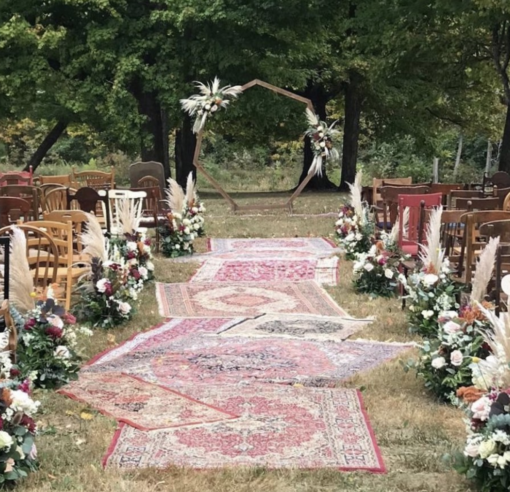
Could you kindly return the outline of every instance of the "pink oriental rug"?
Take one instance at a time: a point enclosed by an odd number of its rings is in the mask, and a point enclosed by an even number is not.
[[[306,469],[329,468],[348,471],[361,470],[376,472],[385,472],[381,456],[362,405],[360,394],[353,389],[315,389],[273,385],[246,386],[242,391],[230,386],[195,386],[188,389],[190,395],[194,398],[219,408],[228,413],[240,415],[240,418],[205,425],[144,432],[124,424],[117,433],[104,461],[104,465],[118,467],[125,470],[149,467],[165,468],[172,465],[206,469],[237,466]]]
[[[151,430],[214,422],[222,420],[236,418],[237,416],[197,401],[187,396],[167,388],[148,383],[131,376],[113,372],[103,373],[82,373],[78,380],[71,383],[59,391],[73,399],[87,403],[104,414],[141,430]]]
[[[214,253],[225,253],[235,251],[239,253],[250,251],[277,250],[294,250],[307,252],[316,255],[325,255],[334,253],[337,249],[335,244],[330,240],[323,238],[273,238],[225,239],[211,238],[209,241],[209,249]]]
[[[236,260],[210,259],[200,268],[193,278],[192,282],[298,282],[313,280],[322,285],[336,285],[338,281],[338,257],[334,256],[329,258],[311,258],[300,260],[269,259],[265,260],[246,260],[242,257]]]
[[[156,283],[156,290],[160,313],[164,317],[253,317],[261,314],[290,313],[310,314],[347,317],[347,313],[341,309],[327,293],[315,281],[305,281],[300,283],[284,282],[242,282],[225,284],[214,282],[200,282],[185,284],[168,284]]]

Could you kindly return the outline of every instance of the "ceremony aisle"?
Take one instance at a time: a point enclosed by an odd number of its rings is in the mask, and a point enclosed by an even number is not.
[[[267,352],[276,336],[278,347],[306,345],[308,354],[326,340],[342,345],[368,346],[379,340],[391,352],[394,342],[412,342],[397,301],[375,300],[353,294],[351,286],[350,266],[340,260],[336,286],[321,286],[345,313],[360,319],[375,318],[374,322],[338,321],[338,315],[321,318],[320,334],[309,328],[318,324],[314,314],[268,314],[241,323],[239,318],[214,318],[198,323],[192,319],[170,321],[153,330],[149,329],[161,323],[153,292],[143,294],[141,311],[125,330],[97,334],[88,351],[91,356],[109,347],[110,351],[96,358],[82,372],[94,385],[84,387],[98,391],[104,404],[99,410],[114,417],[106,419],[84,404],[56,394],[46,404],[50,414],[42,416],[42,429],[59,434],[62,445],[53,449],[55,439],[46,443],[43,432],[40,449],[49,457],[40,473],[54,477],[48,486],[35,474],[23,488],[30,491],[61,490],[105,491],[138,490],[145,492],[156,490],[223,491],[357,490],[361,491],[468,490],[441,462],[441,456],[460,444],[463,430],[453,409],[437,404],[424,393],[419,381],[402,371],[398,359],[407,360],[407,354],[389,353],[370,363],[363,354],[356,360],[349,354],[327,355],[328,360],[346,361],[324,377],[324,365],[312,365],[310,371],[298,369],[286,375],[288,384],[258,383],[259,375],[250,373],[251,364],[241,367],[246,383],[235,390],[247,401],[255,395],[253,384],[265,386],[259,396],[269,402],[261,407],[252,405],[251,414],[243,413],[238,400],[225,393],[251,343]],[[358,405],[357,393],[345,389],[360,389],[388,474],[340,473],[334,468],[350,468],[338,463],[340,455],[333,456],[337,462],[303,463],[301,467],[315,470],[285,470],[297,466],[281,454],[282,441],[275,440],[274,467],[280,470],[259,470],[260,461],[238,460],[239,465],[217,471],[197,472],[192,467],[206,468],[211,449],[202,457],[194,443],[206,442],[213,447],[219,429],[231,429],[236,418],[258,423],[257,413],[271,401],[292,406],[298,404],[318,417],[307,428],[294,418],[291,429],[299,441],[297,446],[309,459],[313,453],[303,443],[303,430],[321,428],[321,410],[334,408],[355,417],[353,427],[362,428],[366,421]],[[207,208],[223,216],[208,223],[207,234],[214,237],[249,236],[301,237],[330,235],[332,228],[331,217],[310,220],[279,215],[254,218],[234,217],[224,211],[224,205],[214,204]],[[156,261],[156,278],[160,283],[200,284],[205,281],[230,286],[246,260],[225,257],[213,264],[214,277],[201,280],[198,262]],[[139,384],[140,379],[161,387],[181,382],[165,399],[172,402],[157,420],[146,414],[132,411],[132,393],[134,388],[148,410],[158,408],[159,389],[147,393]],[[187,369],[173,373],[160,369],[171,367],[165,361],[200,348],[200,372]],[[268,365],[263,378],[278,379],[278,364],[295,360],[296,350],[288,348],[280,360]],[[158,465],[163,460],[191,467],[130,472],[135,460],[142,467]],[[264,266],[262,275],[280,273],[289,281],[298,274],[273,263],[268,269]],[[118,425],[115,418],[122,422],[115,441],[110,449],[108,467],[104,471],[99,465]],[[113,408],[106,395],[125,396],[126,388],[131,392],[126,406]],[[110,366],[112,374],[121,366],[117,387],[108,386],[108,373],[97,370],[100,366]],[[224,350],[241,337],[246,340],[236,346],[231,364],[223,359]],[[179,462],[175,459],[177,434],[187,443]],[[219,391],[211,383],[197,384],[196,376],[223,380]],[[185,418],[179,412],[183,397],[195,401]],[[281,418],[273,421],[275,426],[291,420],[284,409],[272,407]],[[259,265],[250,270],[250,283],[260,271],[261,261],[245,250]],[[172,422],[181,420],[186,424],[201,421],[199,426],[172,427]],[[274,429],[260,427],[258,436],[274,436]],[[216,453],[209,466],[225,464]],[[207,258],[207,246],[204,240],[199,251]],[[306,277],[312,268],[308,265],[301,270]],[[120,459],[130,465],[119,471]],[[155,440],[146,441],[149,433],[159,436]],[[189,333],[195,329],[202,332],[198,338]],[[315,394],[323,394],[323,403],[316,401]],[[76,397],[86,401],[90,397],[82,393]],[[122,344],[131,334],[136,336],[129,343]],[[149,364],[140,359],[151,353]],[[167,346],[179,348],[176,352],[166,350]],[[224,260],[236,262],[232,269]],[[163,339],[171,333],[175,340]],[[288,326],[294,331],[289,338]],[[160,347],[163,354],[153,353]]]

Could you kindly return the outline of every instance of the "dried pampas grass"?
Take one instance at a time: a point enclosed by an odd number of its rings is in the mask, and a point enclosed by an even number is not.
[[[486,293],[488,285],[491,279],[494,268],[497,250],[501,239],[499,238],[490,238],[489,242],[480,255],[479,260],[476,266],[475,272],[472,284],[472,291],[470,297],[471,303],[482,301]]]
[[[35,303],[34,299],[31,295],[34,290],[33,278],[30,269],[26,254],[27,254],[27,244],[25,235],[23,231],[17,227],[13,226],[12,231],[10,247],[10,292],[9,299],[19,312],[23,314],[35,308]]]
[[[181,187],[176,181],[169,177],[168,181],[169,187],[166,191],[167,198],[165,201],[168,205],[172,212],[177,213],[182,213],[184,209],[185,197],[184,191]]]
[[[185,197],[185,201],[187,204],[190,209],[197,200],[196,184],[193,178],[193,174],[191,171],[188,176],[187,181]]]
[[[426,244],[420,246],[419,258],[423,263],[429,273],[440,273],[444,260],[444,249],[441,248],[441,220],[443,208],[440,206],[431,212],[429,222],[427,226],[426,237]]]
[[[141,220],[141,205],[139,208],[140,201],[143,198],[130,198],[127,197],[119,199],[116,203],[117,211],[116,217],[117,215],[118,226],[120,231],[125,234],[132,234],[137,231]]]
[[[81,241],[84,248],[83,253],[90,256],[92,258],[97,258],[103,261],[107,261],[108,257],[106,242],[101,226],[97,218],[93,214],[87,213],[87,222],[86,231],[81,234]]]
[[[350,202],[354,210],[360,221],[363,221],[365,216],[362,201],[362,171],[358,171],[355,177],[355,180],[353,184],[348,183],[349,188],[351,197]]]

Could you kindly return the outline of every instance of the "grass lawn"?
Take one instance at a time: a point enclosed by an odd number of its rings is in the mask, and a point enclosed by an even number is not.
[[[132,492],[173,491],[191,492],[304,491],[414,492],[423,491],[468,491],[469,485],[442,463],[442,456],[462,446],[465,435],[461,411],[438,403],[424,391],[423,383],[410,373],[405,374],[397,359],[372,371],[356,376],[344,385],[362,389],[365,404],[388,470],[386,475],[359,473],[343,473],[327,470],[311,472],[287,470],[239,469],[199,472],[188,469],[173,468],[163,471],[150,470],[122,474],[115,470],[102,470],[101,461],[111,441],[117,422],[92,411],[85,406],[58,394],[41,392],[36,395],[42,402],[42,413],[39,417],[40,434],[37,444],[42,468],[19,487],[20,491]],[[206,230],[209,237],[262,237],[333,236],[334,217],[288,216],[284,210],[246,216],[233,214],[219,195],[202,193],[206,208]],[[341,261],[340,285],[327,289],[338,303],[350,314],[358,317],[377,316],[376,322],[360,333],[357,337],[384,341],[409,341],[414,339],[408,333],[405,317],[397,300],[372,300],[354,293],[351,286],[351,263]],[[123,340],[160,322],[153,286],[148,286],[142,296],[140,310],[126,327],[108,332],[97,331],[86,348],[86,356],[90,357]],[[319,214],[338,210],[343,197],[339,194],[305,193],[295,203],[295,214]],[[167,282],[186,282],[198,267],[196,263],[176,263],[163,259],[156,259],[156,279]],[[285,195],[244,195],[235,196],[241,205],[263,200],[268,203],[284,199]],[[205,250],[206,240],[201,239],[197,248],[200,252]],[[411,350],[403,359],[413,355]]]

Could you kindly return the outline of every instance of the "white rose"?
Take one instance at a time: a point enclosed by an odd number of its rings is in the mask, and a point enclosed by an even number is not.
[[[194,229],[198,231],[199,230],[201,226],[200,223],[197,223],[193,225]]]
[[[353,265],[353,271],[355,272],[359,272],[363,267],[363,262],[355,262]]]
[[[326,145],[325,142],[320,142],[320,144],[319,144],[321,148],[325,148]]]
[[[374,268],[374,267],[371,263],[367,263],[364,267],[364,269],[368,272],[372,271]]]
[[[385,269],[385,271],[384,273],[386,278],[388,279],[392,279],[394,275],[394,272],[390,269]]]
[[[197,207],[192,207],[191,211],[196,214],[199,211]],[[205,208],[202,209],[205,211]]]
[[[23,412],[30,416],[36,413],[41,402],[34,402],[30,396],[22,390],[11,391],[11,394],[10,394],[12,402],[10,406],[15,412]]]
[[[71,355],[69,350],[66,346],[60,345],[55,349],[54,354],[55,358],[60,359],[69,359]]]
[[[181,248],[179,244],[177,244],[173,247],[175,248],[173,249],[180,250],[180,248]]]
[[[488,462],[494,467],[498,467],[502,469],[504,469],[507,461],[504,455],[503,456],[496,454],[491,454],[487,459]]]
[[[464,358],[462,352],[459,350],[454,350],[450,355],[450,360],[452,365],[456,366],[460,366],[462,363]]]
[[[106,287],[108,283],[109,285],[109,280],[105,278],[101,279],[96,283],[96,290],[97,288],[98,292],[103,293],[106,291]]]
[[[446,361],[444,357],[437,357],[433,359],[431,363],[432,367],[436,369],[440,369],[444,367],[446,365]]]
[[[488,457],[494,453],[497,447],[495,442],[491,440],[487,440],[489,441],[483,441],[479,446],[479,454],[482,459],[484,459]]]
[[[12,446],[13,442],[11,435],[4,431],[0,431],[0,448],[4,449],[5,448],[9,448]]]
[[[444,330],[447,334],[451,334],[458,333],[462,328],[460,325],[452,321],[448,321],[444,326],[443,328]]]
[[[146,263],[147,267],[147,268],[149,271],[153,271],[154,269],[155,268],[153,263],[149,261],[149,262]]]
[[[126,246],[129,251],[135,251],[137,250],[137,246],[136,242],[130,241],[131,242],[127,242]]]
[[[130,304],[126,302],[117,301],[119,312],[124,315],[125,315],[129,314],[132,308]]]
[[[186,227],[183,232],[185,233],[183,234],[189,235],[190,233],[190,229],[187,227]]]
[[[421,312],[421,314],[425,319],[429,319],[434,315],[434,311],[430,310],[425,310]]]
[[[439,279],[440,278],[436,275],[434,274],[428,274],[424,276],[423,281],[424,284],[430,286],[434,285]]]
[[[474,458],[478,456],[479,454],[479,444],[477,443],[470,443],[465,447],[464,454],[466,456],[468,456]]]
[[[205,110],[208,111],[211,109],[211,105],[210,104],[206,104],[204,107]]]
[[[188,226],[192,223],[191,222],[189,219],[185,218],[186,219],[183,219],[182,223],[184,224],[182,225]]]
[[[211,107],[211,112],[213,113],[217,111],[218,110],[218,106],[216,104]]]
[[[488,419],[491,407],[492,401],[486,396],[484,396],[472,403],[471,408],[472,413],[473,411],[473,418],[485,421]],[[492,453],[490,451],[487,456]],[[481,455],[481,448],[480,453]]]
[[[140,266],[138,270],[142,278],[147,278],[148,274],[148,271],[146,267],[142,266]]]

